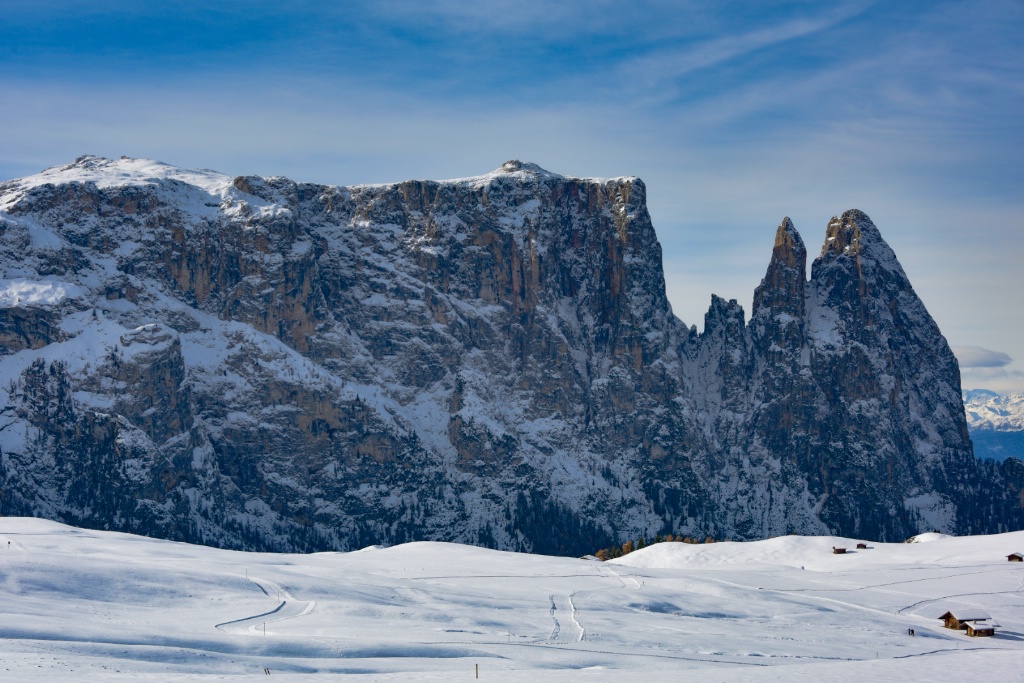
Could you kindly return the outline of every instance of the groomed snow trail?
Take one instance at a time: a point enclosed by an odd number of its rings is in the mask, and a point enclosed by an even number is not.
[[[576,592],[574,592],[568,596],[568,603],[571,610],[570,615],[574,630],[576,642],[581,642],[586,639],[586,633],[584,628],[576,618],[577,610],[573,599],[576,595]]]
[[[560,623],[556,616],[557,608],[554,597],[554,595],[550,595],[549,598],[551,605],[549,610],[549,614],[553,623],[553,627],[551,632],[548,637],[548,640],[555,641],[559,638],[561,627]]]
[[[630,575],[626,575],[625,577],[612,569],[611,567],[602,567],[602,569],[606,569],[612,573],[617,578],[624,588],[628,588],[625,579],[632,581],[634,585],[634,589],[639,590],[641,586],[640,582],[635,577],[635,572]]]
[[[316,601],[301,601],[296,599],[286,590],[275,582],[257,577],[249,576],[248,579],[258,587],[269,598],[280,601],[273,610],[248,617],[221,623],[216,625],[217,629],[230,633],[266,635],[266,625],[277,622],[310,614],[316,607]]]
[[[576,617],[576,609],[573,599],[576,593],[566,596],[559,596],[556,601],[556,595],[549,595],[551,605],[549,611],[553,624],[552,630],[548,637],[547,641],[566,642],[582,642],[585,638],[585,630]],[[569,621],[565,626],[564,632],[557,615],[559,611],[569,615]]]

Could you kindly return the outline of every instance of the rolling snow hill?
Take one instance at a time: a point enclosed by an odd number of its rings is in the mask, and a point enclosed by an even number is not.
[[[1006,562],[1006,554],[1024,549],[1024,532],[961,538],[934,536],[913,544],[874,544],[855,552],[856,539],[789,536],[751,543],[658,544],[611,562],[509,553],[447,543],[422,542],[343,553],[281,554],[236,552],[117,533],[85,530],[38,519],[0,518],[0,679],[24,681],[241,681],[272,674],[268,680],[445,681],[478,680],[507,681],[678,681],[681,674],[719,681],[790,681],[978,678],[1019,681],[1024,652],[1024,565]],[[974,639],[942,628],[937,616],[955,607],[986,610],[1002,627],[995,638]],[[837,544],[852,549],[846,556],[831,554]]]

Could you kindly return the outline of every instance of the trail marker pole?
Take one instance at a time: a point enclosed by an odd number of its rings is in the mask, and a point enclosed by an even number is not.
[[[479,664],[475,664],[475,675],[476,679],[479,679]]]

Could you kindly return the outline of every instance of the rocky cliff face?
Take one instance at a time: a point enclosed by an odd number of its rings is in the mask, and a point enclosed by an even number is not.
[[[279,549],[344,548],[431,538],[546,552],[580,552],[623,538],[666,531],[749,538],[792,532],[828,532],[892,540],[931,527],[952,531],[1017,523],[1015,502],[1004,496],[985,520],[964,518],[979,494],[999,487],[975,467],[965,425],[956,361],[871,220],[856,210],[832,221],[808,282],[805,245],[789,220],[783,221],[748,324],[740,305],[713,297],[702,335],[675,319],[665,296],[659,245],[646,208],[644,183],[637,179],[569,179],[517,161],[476,179],[341,188],[297,183],[281,178],[229,177],[138,160],[83,157],[71,165],[0,185],[0,450],[1,510],[228,546]]]

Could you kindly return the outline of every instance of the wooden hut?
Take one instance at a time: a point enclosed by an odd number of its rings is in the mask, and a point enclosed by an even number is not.
[[[857,543],[856,548],[859,549],[867,549],[868,547],[866,543],[860,542],[861,543]]]
[[[968,635],[993,635],[996,625],[988,614],[980,610],[974,609],[959,609],[948,611],[938,618],[944,621],[945,628],[956,630],[968,630]],[[982,633],[986,630],[992,630],[992,633]]]
[[[1024,562],[1024,553],[1019,552],[1015,552],[1008,555],[1007,557],[1008,561],[1013,562]]]
[[[846,548],[838,547],[834,547],[832,548],[833,554],[846,554]]]
[[[990,637],[995,635],[995,628],[999,625],[989,620],[983,620],[972,622],[966,622],[965,629],[968,636],[975,637]]]

